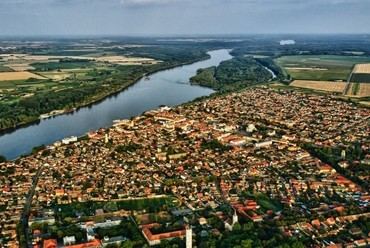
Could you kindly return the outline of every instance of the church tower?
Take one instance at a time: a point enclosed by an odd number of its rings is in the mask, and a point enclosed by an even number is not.
[[[189,225],[186,225],[186,248],[192,248],[192,230],[191,225],[187,224]]]
[[[234,210],[234,213],[232,219],[232,226],[234,226],[234,224],[238,222],[238,217],[236,213],[236,210]]]

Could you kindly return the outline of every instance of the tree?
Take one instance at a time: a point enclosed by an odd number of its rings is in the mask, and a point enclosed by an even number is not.
[[[6,162],[7,160],[5,156],[1,155],[0,156],[0,163]]]
[[[243,231],[246,231],[244,232],[252,230],[254,225],[253,222],[249,222],[243,225]]]
[[[166,239],[162,240],[161,239],[160,247],[161,247],[165,248],[170,246],[170,242]]]
[[[237,221],[233,226],[233,232],[240,232],[241,228],[241,226]]]
[[[60,239],[64,237],[65,236],[63,231],[62,230],[58,230],[57,233],[58,238]]]
[[[241,243],[241,248],[252,248],[253,246],[253,240],[249,239],[245,239],[247,240],[243,240]]]
[[[123,243],[121,246],[123,248],[133,248],[134,246],[133,242],[129,240],[128,240],[124,242]]]

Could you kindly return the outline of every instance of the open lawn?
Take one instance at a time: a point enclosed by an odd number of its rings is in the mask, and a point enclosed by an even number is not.
[[[290,85],[292,86],[310,89],[317,90],[333,92],[339,92],[341,93],[345,89],[346,83],[344,82],[321,81],[317,81],[299,80],[294,80]]]
[[[276,212],[281,210],[282,208],[281,204],[279,202],[271,200],[272,199],[257,199],[258,204],[262,206],[261,207],[267,210],[272,210]]]
[[[351,56],[322,55],[296,55],[294,56],[285,56],[275,59],[275,62],[282,66],[293,79],[312,80],[328,81],[341,80],[347,80],[352,68],[356,64],[361,63],[365,63],[370,62],[370,58],[365,57]]]
[[[44,78],[36,74],[29,72],[1,72],[0,75],[0,81],[5,81],[22,80],[26,80],[31,78],[40,79],[44,79]]]

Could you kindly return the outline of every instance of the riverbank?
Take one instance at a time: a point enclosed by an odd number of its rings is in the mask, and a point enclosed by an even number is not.
[[[106,92],[98,92],[103,94],[98,94],[91,96],[91,100],[82,102],[80,103],[76,103],[73,108],[67,107],[63,109],[57,110],[53,110],[50,112],[42,114],[26,121],[19,122],[15,125],[8,127],[4,128],[0,128],[0,136],[4,134],[16,131],[19,128],[23,128],[32,125],[38,124],[40,120],[47,119],[66,114],[72,113],[79,109],[84,107],[88,107],[105,99],[111,96],[113,96],[133,85],[140,80],[145,77],[147,77],[155,73],[187,65],[206,60],[210,58],[209,52],[200,59],[194,60],[183,63],[168,65],[158,68],[156,68],[147,72],[142,75],[134,77],[135,78],[128,79],[117,88],[110,88],[113,90]],[[70,110],[73,109],[73,111]]]
[[[151,72],[149,81],[143,79],[142,73],[135,82],[126,82],[122,87],[123,89],[105,96],[101,99],[97,99],[92,103],[78,108],[72,113],[64,114],[45,119],[37,120],[37,122],[0,135],[0,154],[5,156],[10,160],[30,152],[32,148],[41,144],[50,145],[66,137],[73,136],[82,136],[89,131],[112,125],[112,121],[118,119],[128,119],[133,116],[137,116],[150,109],[156,109],[161,105],[174,106],[188,102],[200,97],[208,95],[214,92],[212,89],[198,86],[193,86],[189,84],[189,78],[196,74],[196,69],[217,65],[222,61],[230,59],[231,55],[224,49],[209,52],[210,59],[206,59],[192,64],[186,63],[186,65],[182,64],[174,68],[165,68]]]

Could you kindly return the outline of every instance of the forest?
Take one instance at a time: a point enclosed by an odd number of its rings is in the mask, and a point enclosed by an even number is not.
[[[272,76],[270,72],[265,69],[263,65],[262,65],[253,58],[240,56],[241,57],[236,57],[230,60],[221,62],[219,66],[215,67],[211,67],[203,69],[199,69],[196,75],[190,79],[190,83],[210,87],[216,91],[227,90],[231,89],[236,90],[249,86],[267,82],[271,79]]]

